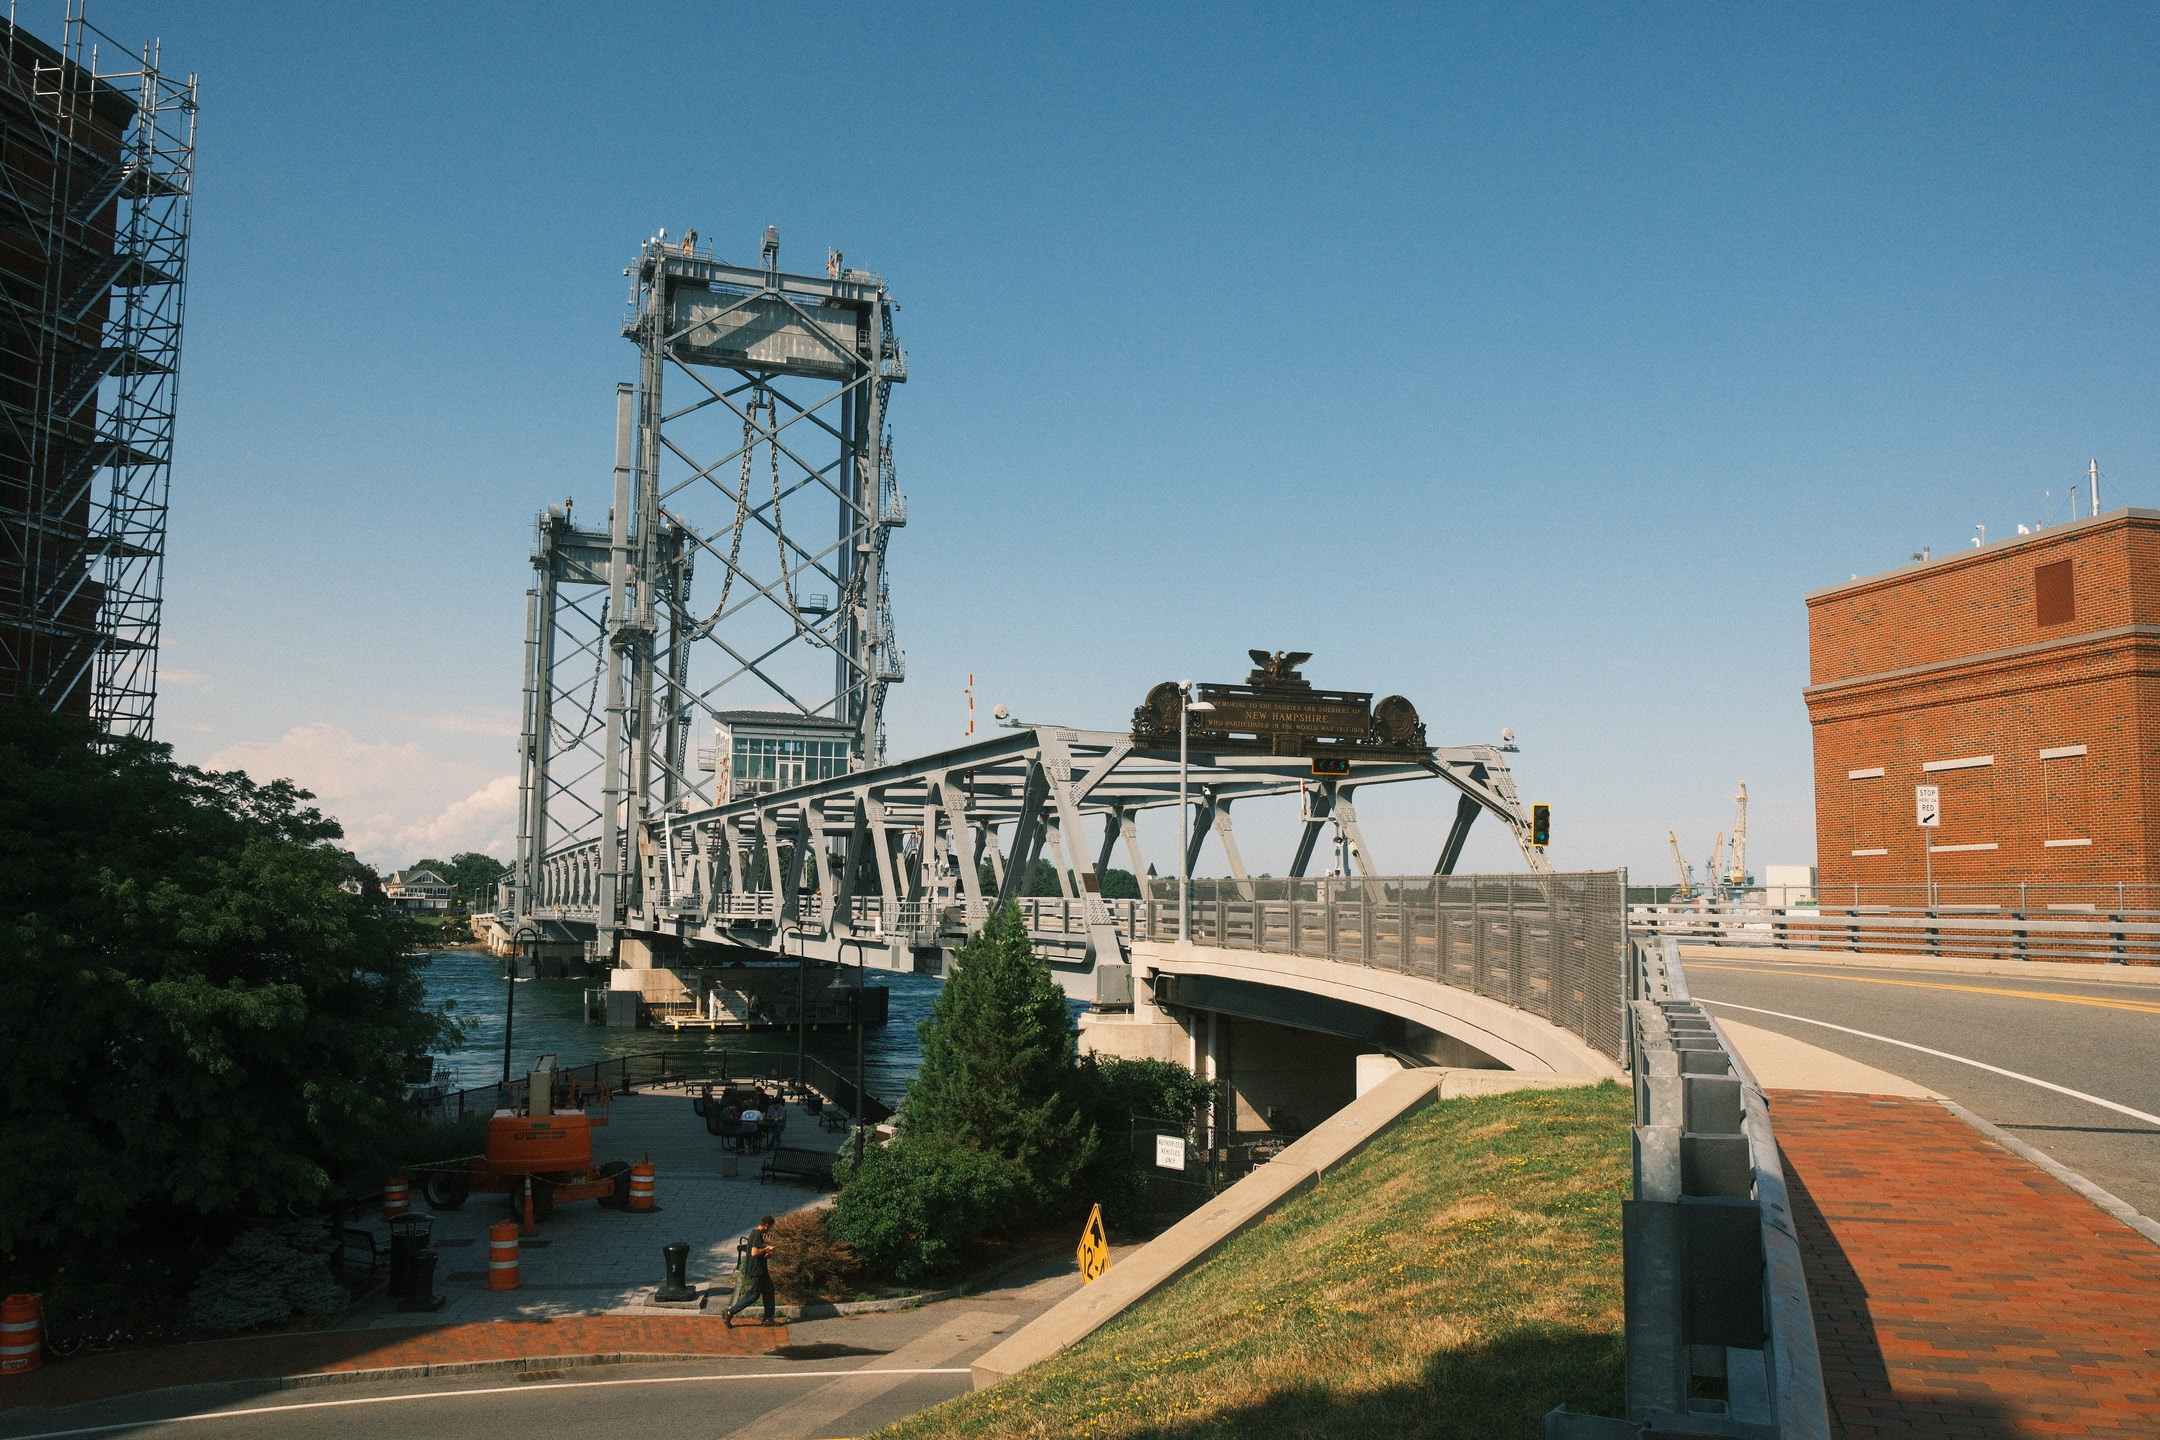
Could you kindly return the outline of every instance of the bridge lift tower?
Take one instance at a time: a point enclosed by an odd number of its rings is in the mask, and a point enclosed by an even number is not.
[[[905,524],[887,420],[892,386],[907,378],[894,327],[895,304],[880,276],[849,267],[834,249],[821,276],[782,272],[778,231],[766,228],[757,266],[729,264],[689,236],[648,240],[625,273],[632,283],[623,332],[639,349],[638,382],[618,385],[612,506],[605,529],[578,527],[568,502],[540,516],[528,594],[519,833],[512,906],[529,915],[544,855],[583,838],[600,840],[598,958],[613,955],[617,915],[636,906],[644,819],[727,801],[728,756],[701,761],[697,736],[731,709],[766,708],[846,738],[851,769],[883,762],[885,695],[906,669],[893,629],[885,564],[891,531]],[[695,596],[692,575],[702,565],[709,579]]]

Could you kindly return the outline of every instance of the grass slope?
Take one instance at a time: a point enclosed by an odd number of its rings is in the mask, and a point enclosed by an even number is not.
[[[1543,1414],[1559,1403],[1596,1413],[1621,1414],[1624,1385],[1620,1205],[1629,1184],[1630,1093],[1613,1085],[1444,1101],[1401,1124],[1328,1180],[1223,1248],[1214,1259],[1073,1347],[1000,1386],[955,1399],[877,1433],[882,1437],[1088,1437],[1092,1440],[1198,1440],[1202,1437],[1538,1437]]]

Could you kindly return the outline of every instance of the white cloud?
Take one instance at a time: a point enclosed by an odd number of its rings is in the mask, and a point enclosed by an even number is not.
[[[162,665],[158,672],[158,679],[161,685],[171,685],[207,692],[213,690],[212,677],[204,672]]]
[[[242,769],[259,781],[285,778],[316,795],[321,808],[345,826],[347,846],[378,867],[398,867],[424,855],[443,857],[468,849],[509,859],[514,838],[517,780],[515,774],[489,775],[488,768],[447,760],[414,743],[366,742],[331,722],[294,726],[275,741],[231,745],[209,758],[208,769]]]

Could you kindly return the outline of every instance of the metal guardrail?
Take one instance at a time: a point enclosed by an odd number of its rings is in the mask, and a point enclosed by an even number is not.
[[[2020,910],[1989,904],[1940,904],[1933,908],[1823,906],[1773,908],[1726,906],[1647,905],[1629,908],[1628,927],[1639,936],[1674,938],[1684,943],[1888,953],[1971,959],[2160,965],[2160,910],[2102,911],[2082,904]]]
[[[1595,1440],[1626,1435],[1755,1437],[1759,1440],[1828,1440],[1830,1429],[1818,1345],[1780,1157],[1763,1091],[1709,1014],[1690,998],[1673,939],[1634,945],[1629,1012],[1637,1122],[1633,1131],[1636,1197],[1623,1203],[1628,1419],[1621,1421],[1554,1411],[1546,1419],[1547,1440]]]

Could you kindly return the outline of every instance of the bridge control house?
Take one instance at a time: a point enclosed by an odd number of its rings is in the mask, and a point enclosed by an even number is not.
[[[703,767],[715,771],[715,800],[722,803],[848,774],[851,769],[853,725],[826,717],[779,711],[738,710],[719,713],[715,725],[715,745]]]
[[[2002,904],[2099,901],[2121,887],[2160,881],[2160,601],[2160,512],[2129,508],[1824,588],[1808,594],[1810,678],[1805,697],[1813,732],[1822,903],[1868,903],[1870,886],[1920,886],[1930,866],[1942,900]],[[1916,786],[1939,788],[1940,827],[1924,831],[1916,822]],[[1884,904],[1915,904],[1916,889],[1871,897]]]

